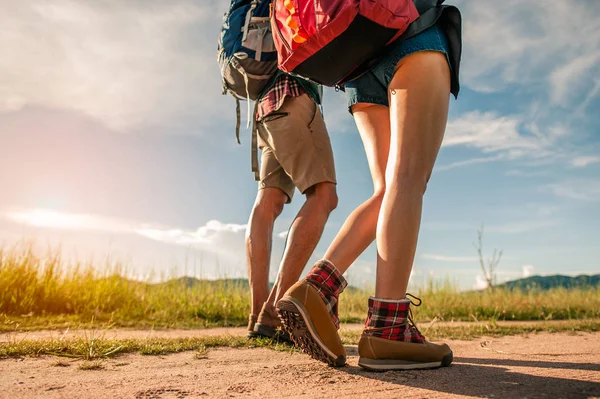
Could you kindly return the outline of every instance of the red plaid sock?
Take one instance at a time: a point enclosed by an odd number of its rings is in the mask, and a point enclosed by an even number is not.
[[[368,316],[365,327],[365,333],[371,335],[382,338],[398,341],[421,343],[425,342],[425,338],[413,324],[410,309],[411,302],[409,299],[395,300],[378,299],[374,297],[369,297],[369,305]]]
[[[338,304],[338,295],[346,288],[347,284],[345,279],[332,263],[326,260],[321,260],[315,264],[306,277],[307,282],[316,288],[323,300],[327,308],[336,327],[339,329]]]

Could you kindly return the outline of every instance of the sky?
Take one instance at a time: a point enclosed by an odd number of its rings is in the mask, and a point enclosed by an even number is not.
[[[191,275],[206,278],[245,277],[244,233],[257,188],[250,169],[250,130],[241,131],[242,146],[235,143],[235,105],[231,97],[221,95],[220,75],[216,61],[216,40],[227,2],[223,0],[135,0],[125,1],[59,0],[0,0],[0,49],[0,245],[9,246],[31,239],[40,250],[61,247],[65,259],[120,260],[134,277]],[[484,286],[474,245],[479,227],[484,226],[484,253],[490,257],[495,247],[505,253],[498,267],[498,281],[534,275],[600,273],[600,22],[600,1],[562,0],[541,7],[540,2],[448,0],[462,10],[463,24],[462,90],[457,101],[452,98],[444,142],[425,197],[423,220],[411,282],[415,286],[432,279],[450,279],[467,290]],[[319,259],[350,212],[373,192],[363,147],[342,93],[325,89],[324,112],[333,147],[338,179],[339,206],[332,214],[309,264]],[[288,227],[304,200],[298,192],[276,222],[270,276],[275,279]],[[360,286],[374,283],[376,249],[371,245],[346,274],[351,284]]]

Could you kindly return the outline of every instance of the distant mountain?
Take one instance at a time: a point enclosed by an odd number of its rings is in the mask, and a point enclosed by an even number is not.
[[[200,284],[218,287],[240,287],[249,288],[249,283],[247,279],[243,278],[226,279],[206,280],[193,277],[184,276],[156,284],[159,285],[167,285],[184,286],[187,288],[192,288]],[[351,293],[362,291],[361,289],[349,285],[344,292],[353,292]],[[269,290],[273,287],[274,283],[269,281]]]
[[[171,285],[184,286],[188,288],[194,287],[200,284],[212,286],[224,286],[228,287],[239,286],[248,286],[248,280],[243,278],[229,279],[224,279],[210,280],[198,279],[193,277],[189,277],[185,276],[167,281],[159,284],[160,285]]]
[[[497,286],[498,288],[518,289],[522,289],[524,290],[534,288],[545,290],[558,287],[571,288],[595,288],[600,286],[600,274],[594,275],[580,275],[575,277],[562,275],[542,276],[534,276],[506,282]]]

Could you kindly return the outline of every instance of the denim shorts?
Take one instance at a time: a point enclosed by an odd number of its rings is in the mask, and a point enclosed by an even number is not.
[[[345,91],[348,104],[348,108],[351,113],[351,106],[358,103],[368,103],[389,106],[388,97],[388,88],[400,60],[409,55],[421,51],[437,51],[445,54],[450,66],[450,62],[448,56],[449,50],[447,38],[437,24],[409,39],[392,44],[385,52],[380,62],[371,69],[356,79],[345,84]]]

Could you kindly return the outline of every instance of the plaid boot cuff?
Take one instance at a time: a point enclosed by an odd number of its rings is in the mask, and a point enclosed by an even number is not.
[[[378,337],[398,341],[422,343],[426,340],[413,324],[410,315],[410,307],[411,303],[409,299],[395,300],[387,300],[370,297],[368,315],[365,325],[365,333]]]
[[[339,328],[338,306],[338,296],[346,288],[347,284],[345,279],[332,263],[326,260],[321,260],[311,269],[306,278],[306,281],[314,287],[319,293],[325,304],[336,327]]]

